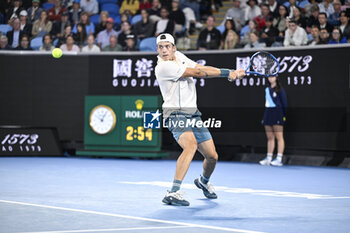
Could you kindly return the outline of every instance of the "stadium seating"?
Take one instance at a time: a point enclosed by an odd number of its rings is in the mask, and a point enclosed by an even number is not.
[[[121,8],[117,5],[112,3],[106,3],[101,6],[101,11],[106,11],[110,14],[119,14],[119,9]]]
[[[136,14],[138,15],[134,15],[131,20],[131,24],[133,25],[142,20],[142,18],[141,14]]]
[[[47,3],[43,3],[42,7],[46,10],[48,10],[53,7],[54,7],[54,4],[53,3],[45,2]]]
[[[12,30],[12,27],[10,25],[6,24],[0,24],[0,32],[2,32],[2,34],[6,35],[7,32]]]
[[[114,4],[118,3],[118,0],[98,0],[98,3],[102,5],[108,3],[114,3]]]
[[[39,50],[39,49],[42,45],[43,44],[42,41],[42,37],[37,37],[33,39],[32,38],[30,45],[34,50]]]
[[[99,24],[100,15],[99,14],[95,14],[95,15],[90,16],[90,22],[94,23],[95,25]]]
[[[219,25],[221,26],[217,26],[216,29],[220,31],[221,35],[225,30],[225,25]]]
[[[157,51],[156,40],[156,38],[154,37],[149,37],[151,38],[147,38],[143,39],[140,43],[140,46],[139,47],[140,51]]]

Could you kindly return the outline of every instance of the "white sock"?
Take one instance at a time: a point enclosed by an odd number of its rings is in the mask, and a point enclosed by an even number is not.
[[[282,160],[283,154],[278,153],[277,156],[277,160],[281,162]]]
[[[272,160],[272,158],[273,154],[271,153],[267,153],[267,158],[268,160]]]

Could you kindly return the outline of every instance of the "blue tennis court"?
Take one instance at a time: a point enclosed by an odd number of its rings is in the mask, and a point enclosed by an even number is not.
[[[202,162],[193,161],[182,186],[186,198],[190,203],[190,207],[177,207],[164,205],[161,201],[166,192],[170,188],[176,161],[163,160],[101,159],[79,158],[26,158],[0,158],[0,232],[4,233],[85,232],[160,232],[164,233],[179,232],[291,232],[350,232],[350,173],[348,169],[323,167],[294,166],[274,167],[265,167],[250,163],[219,162],[211,180],[219,197],[215,200],[209,200],[204,197],[201,191],[196,188],[192,181],[201,174]]]

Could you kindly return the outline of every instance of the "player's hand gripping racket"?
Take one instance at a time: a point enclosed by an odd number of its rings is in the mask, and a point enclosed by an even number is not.
[[[266,77],[276,76],[278,73],[280,69],[280,65],[278,61],[271,53],[265,52],[259,51],[261,52],[256,52],[251,58],[248,66],[245,71],[246,74],[256,75]]]

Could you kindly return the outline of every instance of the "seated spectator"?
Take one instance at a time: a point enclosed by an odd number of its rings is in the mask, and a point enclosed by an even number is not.
[[[93,23],[91,21],[90,23],[90,18],[87,12],[82,12],[81,14],[79,23],[82,23],[85,27],[86,33],[89,34],[94,34],[95,32],[95,27]],[[78,32],[77,31],[77,25],[76,23],[72,31],[74,33]]]
[[[288,7],[289,17],[289,18],[293,18],[294,16],[294,9],[298,7],[297,4],[297,0],[287,0],[289,1],[283,4],[287,7]]]
[[[81,48],[86,44],[87,35],[84,25],[82,23],[78,23],[77,26],[77,32],[72,34],[74,35],[73,36],[76,44]]]
[[[8,31],[6,35],[8,39],[8,44],[13,48],[15,48],[19,46],[20,44],[20,40],[23,34],[23,33],[20,29],[20,20],[17,18],[12,21],[12,26],[13,30],[9,31]]]
[[[115,30],[118,31],[118,34],[120,30],[121,32],[121,29],[123,22],[131,22],[132,16],[127,15],[129,14],[123,13],[120,15],[120,19],[121,21],[119,25],[117,22],[114,23],[118,25],[115,26]]]
[[[52,38],[50,34],[47,34],[43,36],[43,44],[39,49],[39,51],[51,51],[55,48],[52,43]]]
[[[107,24],[107,20],[109,17],[109,13],[106,11],[102,11],[100,14],[99,24],[95,27],[95,35],[96,35],[100,32],[106,29]]]
[[[226,34],[225,39],[223,42],[223,46],[220,48],[226,50],[230,49],[234,49],[237,45],[239,41],[239,37],[235,31],[233,30],[228,30]]]
[[[319,17],[319,9],[318,5],[313,5],[310,9],[311,13],[311,15],[307,20],[307,26],[306,30],[309,34],[311,32],[311,28],[314,24],[315,25],[319,26],[318,15]]]
[[[261,42],[263,42],[265,43],[267,47],[271,47],[274,42],[275,44],[276,39],[279,35],[279,32],[277,28],[273,27],[272,23],[273,19],[272,17],[268,17],[266,20],[266,25],[261,31]]]
[[[90,16],[98,13],[99,11],[99,6],[97,0],[80,0],[80,5],[81,9],[85,12]]]
[[[107,19],[106,29],[100,32],[97,37],[97,43],[100,48],[103,48],[109,45],[110,39],[110,38],[112,35],[116,37],[118,36],[118,33],[113,29],[114,23],[113,17],[112,19],[111,17]]]
[[[233,30],[235,33],[234,37],[236,38],[234,39],[237,39],[236,43],[237,42],[239,41],[239,37],[236,32],[235,24],[232,18],[226,18],[225,27],[225,29],[221,36],[221,41],[219,49],[223,49],[224,45],[224,42],[226,39],[227,34],[229,30]],[[235,37],[237,36],[237,38]]]
[[[15,18],[19,18],[19,15],[22,10],[24,10],[24,8],[22,6],[22,0],[13,0],[12,3],[7,12],[7,19],[9,22],[10,24]]]
[[[270,12],[269,7],[267,4],[262,4],[261,7],[261,14],[253,19],[258,23],[258,31],[262,31],[260,30],[265,27],[266,18],[272,16]]]
[[[334,13],[334,8],[331,0],[323,0],[322,2],[318,4],[320,11],[320,13],[325,13],[327,17]]]
[[[249,43],[250,41],[250,32],[257,31],[257,22],[253,20],[250,20],[248,24],[248,29],[243,35],[240,41],[241,46],[243,46]]]
[[[118,39],[117,38],[115,35],[111,35],[109,38],[109,44],[101,50],[104,51],[122,51],[123,49],[123,47],[118,43]]]
[[[27,36],[31,37],[32,27],[32,26],[29,22],[28,24],[27,16],[27,14],[28,16],[27,11],[23,10],[20,13],[20,29],[23,33],[24,34],[29,35]]]
[[[330,36],[328,30],[326,28],[322,28],[321,30],[320,28],[320,40],[318,44],[329,44],[330,38]]]
[[[259,43],[259,33],[257,31],[253,31],[251,32],[250,33],[250,39],[249,43],[244,46],[244,49],[257,48],[255,49],[259,48],[263,48],[266,47],[265,43]]]
[[[23,34],[20,41],[20,45],[16,48],[14,49],[17,50],[33,50],[30,46],[30,39],[28,35]]]
[[[279,9],[280,3],[279,5],[278,1],[274,0],[268,0],[268,2],[269,8],[271,13],[274,18],[277,17],[278,17],[279,13],[279,11],[278,13]]]
[[[66,43],[66,40],[68,36],[72,35],[72,29],[71,25],[66,25],[64,32],[59,38],[58,36],[59,41],[58,39],[57,47],[60,47],[61,45]]]
[[[62,5],[65,9],[70,10],[72,8],[74,0],[62,0]]]
[[[75,42],[73,36],[74,35],[68,35],[66,39],[66,43],[60,46],[60,49],[64,52],[80,52],[80,48],[76,45],[75,46]]]
[[[79,23],[82,11],[82,10],[80,6],[80,0],[74,0],[72,9],[69,12],[69,19],[72,24],[75,25],[78,23]]]
[[[151,0],[141,0],[140,3],[140,5],[139,10],[143,10],[143,9],[147,10],[153,7],[152,6]]]
[[[61,0],[54,0],[54,6],[51,8],[50,8],[48,12],[49,20],[53,22],[58,21],[60,21],[61,17],[61,14],[66,10],[63,6],[62,8],[62,4]]]
[[[317,25],[313,25],[311,31],[312,38],[308,43],[308,45],[315,45],[319,44],[320,40],[320,31],[318,26]]]
[[[12,49],[10,45],[8,43],[8,39],[5,35],[1,35],[0,38],[0,50],[10,50]]]
[[[226,21],[227,18],[232,18],[235,24],[235,28],[237,29],[238,33],[242,27],[245,23],[244,13],[243,8],[240,7],[241,3],[240,0],[234,0],[233,5],[233,7],[226,11],[225,17],[221,24],[222,25],[224,25]]]
[[[95,39],[94,35],[90,34],[87,39],[87,45],[82,48],[82,52],[99,52],[101,51],[99,47],[96,45],[95,44]]]
[[[125,13],[127,13],[129,15],[135,15],[139,9],[140,7],[140,5],[139,0],[123,0],[122,4],[120,8],[120,14]]]
[[[44,10],[38,5],[40,4],[40,0],[32,0],[32,5],[27,11],[30,23],[32,24],[37,20],[40,18],[41,11]]]
[[[66,26],[71,24],[69,20],[69,14],[66,10],[65,12],[63,12],[61,16],[61,20],[54,23],[53,24],[52,29],[50,34],[52,35],[53,39],[55,39],[61,37],[64,33],[64,29],[65,31]]]
[[[136,35],[139,40],[141,40],[148,37],[152,37],[153,36],[154,28],[154,23],[150,21],[148,13],[146,9],[142,9],[141,12],[142,20],[138,22],[134,25],[134,29],[133,31]]]
[[[161,12],[161,19],[155,23],[155,32],[154,36],[156,37],[160,34],[162,33],[166,33],[173,34],[174,32],[174,30],[175,24],[173,20],[169,19],[169,14],[168,10],[164,7],[162,7]]]
[[[339,25],[340,30],[344,37],[346,37],[347,40],[350,41],[350,27],[349,18],[346,13],[347,12],[343,11],[340,14],[340,27]]]
[[[188,7],[185,8],[181,10],[183,11],[185,18],[185,26],[187,31],[191,34],[193,34],[194,33],[196,29],[200,29],[204,26],[198,21],[197,21],[194,13],[192,9]]]
[[[41,37],[46,34],[51,32],[52,26],[52,22],[50,21],[49,20],[46,10],[42,10],[41,14],[39,19],[34,22],[32,29],[32,36],[35,37]]]
[[[160,1],[158,0],[153,0],[152,3],[152,7],[149,9],[148,10],[150,18],[151,21],[156,22],[160,19],[160,11],[162,7]]]
[[[286,18],[288,15],[288,10],[284,5],[280,5],[279,8],[279,16],[273,20],[273,26],[277,28],[279,31],[280,33],[281,31],[284,36],[284,33],[287,28],[286,22]]]
[[[291,19],[288,24],[288,28],[285,33],[285,36],[283,44],[285,46],[295,46],[306,45],[308,41],[308,38],[305,30],[297,25],[295,20],[293,19]]]
[[[245,21],[253,20],[256,17],[260,15],[261,15],[261,10],[259,6],[258,5],[257,0],[248,0],[247,5],[248,3],[248,7],[245,8],[244,17]]]
[[[341,2],[339,0],[335,0],[333,1],[334,13],[329,16],[328,18],[328,22],[333,26],[339,26],[340,24],[340,20],[341,6]]]
[[[215,28],[215,20],[214,16],[208,16],[207,21],[207,27],[200,32],[197,43],[197,46],[199,50],[204,50],[219,49],[219,48],[221,41],[221,35],[219,31]]]
[[[200,6],[199,2],[198,2],[195,0],[183,0],[182,2],[181,0],[181,4],[180,8],[185,9],[187,7],[193,10],[193,11],[195,15],[196,22],[200,22],[201,19],[200,14]]]
[[[185,26],[185,17],[183,12],[180,8],[179,10],[179,0],[172,0],[172,4],[171,2],[172,8],[169,14],[169,19],[173,21],[175,24],[175,33],[177,32],[181,32],[183,29],[184,24]]]
[[[136,37],[133,35],[131,34],[126,36],[126,45],[127,46],[123,47],[123,51],[139,51],[139,50],[136,43]]]
[[[296,21],[297,25],[305,29],[306,27],[306,19],[302,14],[301,9],[298,7],[297,7],[293,9],[294,13],[293,13],[295,21]]]
[[[126,46],[126,41],[125,43],[127,35],[133,34],[136,38],[136,35],[132,32],[131,28],[131,24],[127,21],[126,21],[122,23],[122,26],[120,34],[118,36],[118,40],[119,44],[123,47],[122,48]]]
[[[322,12],[320,12],[318,17],[319,25],[320,29],[326,28],[329,33],[333,30],[333,26],[328,23],[327,21],[327,17],[326,13]]]
[[[331,38],[329,42],[329,44],[338,44],[347,43],[347,41],[345,37],[343,37],[339,28],[334,28],[332,32]]]

